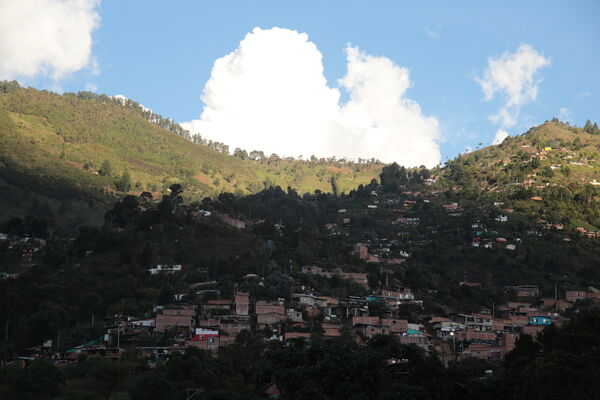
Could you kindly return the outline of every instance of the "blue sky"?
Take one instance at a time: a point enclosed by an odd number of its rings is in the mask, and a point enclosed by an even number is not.
[[[215,60],[237,49],[244,36],[255,28],[281,27],[305,33],[323,55],[324,74],[330,87],[338,88],[337,80],[345,76],[348,61],[344,50],[349,44],[374,57],[385,57],[398,66],[409,69],[411,86],[404,95],[420,105],[422,115],[436,117],[439,129],[437,140],[444,160],[481,143],[491,143],[497,130],[501,128],[514,135],[559,114],[581,126],[587,118],[600,121],[600,1],[573,1],[429,2],[425,3],[392,1],[231,1],[227,2],[130,0],[126,1],[105,0],[96,8],[100,18],[92,35],[91,55],[96,61],[96,68],[87,67],[72,71],[57,79],[46,73],[17,77],[21,82],[36,87],[77,91],[92,87],[99,93],[122,94],[180,122],[198,119],[204,107],[200,97]],[[488,58],[515,52],[521,43],[527,44],[550,63],[535,72],[537,98],[520,106],[515,124],[506,128],[488,118],[500,110],[505,101],[499,93],[490,101],[483,101],[484,95],[476,78],[481,78],[488,67]],[[347,91],[341,90],[342,102],[348,99]]]

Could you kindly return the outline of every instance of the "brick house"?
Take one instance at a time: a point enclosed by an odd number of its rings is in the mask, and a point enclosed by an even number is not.
[[[235,314],[238,315],[245,315],[245,316],[249,314],[249,308],[250,304],[249,293],[245,292],[237,292],[235,296]]]
[[[189,331],[194,326],[195,314],[195,310],[191,309],[164,309],[161,314],[156,315],[156,332],[165,332],[171,328],[176,327],[181,327]]]
[[[391,334],[399,334],[406,333],[408,330],[408,321],[406,320],[394,319],[381,319],[381,324],[388,327],[388,332]]]
[[[293,339],[305,338],[306,339],[310,338],[310,333],[308,332],[286,332],[284,335],[284,339],[285,341]]]
[[[406,335],[400,336],[400,340],[401,344],[414,344],[426,351],[430,351],[430,344],[429,340],[426,336],[422,335],[418,335],[414,334],[416,335]]]
[[[495,342],[497,337],[495,333],[491,332],[466,331],[465,331],[457,331],[456,336],[457,340],[470,341],[476,340],[478,341]]]
[[[466,329],[476,331],[481,331],[485,332],[488,331],[492,331],[492,320],[490,315],[484,314],[474,314],[470,315],[464,314],[459,314],[459,322],[465,325]]]
[[[338,324],[328,323],[322,323],[322,328],[324,332],[324,336],[327,337],[337,337],[341,336],[341,330],[342,326]]]
[[[565,298],[567,302],[572,303],[576,302],[577,300],[581,300],[586,298],[586,292],[584,291],[566,291],[565,296]]]
[[[508,291],[514,291],[518,297],[539,297],[539,287],[536,285],[519,285],[517,286],[507,286],[506,289]]]
[[[222,316],[220,319],[220,332],[225,333],[229,336],[234,338],[243,330],[250,330],[251,328],[250,318],[246,316]]]
[[[210,300],[202,306],[203,310],[205,314],[209,314],[214,312],[219,313],[227,313],[231,311],[233,307],[233,301],[230,299],[213,299],[215,300]]]
[[[194,334],[190,340],[186,341],[186,345],[189,347],[195,347],[206,350],[213,351],[217,351],[219,346],[219,334],[218,330],[207,329],[203,328],[196,328]]]
[[[317,266],[303,266],[301,270],[302,272],[303,273],[319,275],[323,272],[322,268],[321,268]]]

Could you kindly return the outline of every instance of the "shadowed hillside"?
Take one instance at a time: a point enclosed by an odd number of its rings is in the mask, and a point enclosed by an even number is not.
[[[70,215],[85,216],[86,220],[98,222],[107,204],[112,202],[117,193],[148,191],[159,197],[172,183],[182,183],[190,200],[197,200],[224,192],[240,195],[255,193],[269,186],[293,187],[300,193],[319,191],[328,192],[346,192],[377,177],[382,165],[374,161],[358,164],[326,160],[301,161],[281,158],[275,155],[256,161],[242,156],[232,156],[225,150],[218,151],[202,143],[193,143],[187,133],[171,120],[160,117],[131,101],[124,102],[104,95],[97,95],[87,92],[59,94],[29,88],[25,89],[6,81],[0,90],[0,184],[7,195],[1,200],[3,211],[0,219],[11,215],[29,213],[36,214],[38,207],[45,207],[45,215],[50,209],[57,218],[68,211]]]

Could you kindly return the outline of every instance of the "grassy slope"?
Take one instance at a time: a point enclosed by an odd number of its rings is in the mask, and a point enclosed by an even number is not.
[[[543,185],[547,183],[560,185],[573,184],[586,184],[595,179],[600,181],[600,135],[591,135],[579,128],[569,126],[559,122],[548,122],[531,129],[523,135],[508,139],[500,145],[487,147],[459,157],[479,173],[474,176],[477,180],[483,183],[490,178],[504,180],[508,183],[520,174],[533,181],[532,185]],[[541,152],[542,157],[537,168],[526,168],[530,161],[530,157]],[[553,165],[557,168],[552,171],[554,176],[544,176],[543,170]],[[565,168],[569,170],[567,175],[561,171]],[[526,159],[522,158],[521,154],[527,154]],[[552,150],[544,150],[550,146]],[[578,165],[572,163],[583,163]]]
[[[377,177],[381,170],[381,165],[355,172],[350,168],[340,169],[324,165],[310,165],[283,160],[274,165],[260,164],[220,153],[205,146],[194,144],[149,122],[137,113],[119,105],[105,104],[91,100],[82,100],[73,95],[61,95],[33,89],[24,89],[9,93],[0,93],[0,183],[4,190],[17,192],[12,199],[4,200],[4,211],[0,213],[0,218],[20,213],[31,200],[30,194],[51,202],[73,200],[71,206],[76,208],[85,203],[91,208],[97,203],[110,202],[110,193],[114,192],[114,181],[126,170],[130,172],[135,191],[149,190],[158,193],[173,183],[183,183],[191,198],[196,199],[226,191],[246,194],[263,188],[263,182],[267,180],[283,187],[291,186],[301,193],[317,190],[331,191],[330,176],[337,175],[339,191],[348,191]],[[113,168],[113,177],[103,177],[95,173],[106,159]],[[90,169],[84,169],[84,164],[90,164]]]
[[[488,147],[460,156],[449,165],[451,170],[456,163],[462,165],[463,175],[479,190],[491,193],[510,193],[521,187],[527,188],[532,196],[540,196],[544,201],[519,200],[512,205],[531,214],[544,212],[544,218],[549,218],[556,222],[563,222],[574,228],[579,226],[592,230],[600,230],[600,220],[596,216],[596,210],[600,202],[597,186],[590,184],[595,181],[600,183],[600,135],[592,135],[579,128],[570,126],[553,120],[532,129],[520,136],[509,138],[500,145]],[[587,190],[586,188],[594,188],[592,199],[587,205],[574,202],[567,196],[563,202],[558,202],[552,192],[565,190],[572,195]]]

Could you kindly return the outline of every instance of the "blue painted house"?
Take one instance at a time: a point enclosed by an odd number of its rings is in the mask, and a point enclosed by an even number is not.
[[[542,316],[533,316],[529,317],[529,325],[540,326],[544,326],[551,325],[552,323],[552,319],[548,317]]]

